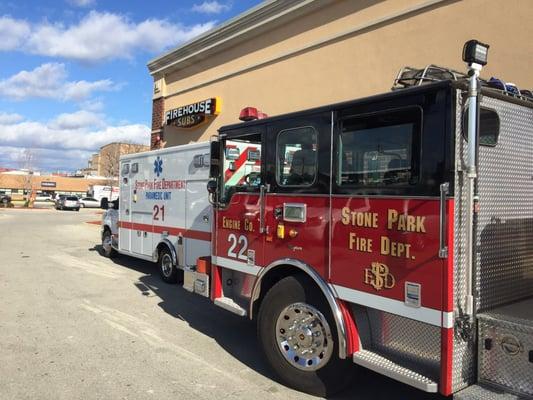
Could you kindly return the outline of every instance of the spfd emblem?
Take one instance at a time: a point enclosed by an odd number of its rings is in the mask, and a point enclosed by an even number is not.
[[[370,268],[365,268],[364,283],[372,286],[376,290],[389,289],[395,287],[395,280],[394,276],[390,273],[387,265],[376,262],[372,262]]]

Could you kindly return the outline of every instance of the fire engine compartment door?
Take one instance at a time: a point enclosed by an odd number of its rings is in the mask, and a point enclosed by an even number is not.
[[[131,189],[130,168],[131,166],[129,161],[122,161],[120,165],[120,200],[119,209],[119,249],[123,251],[131,251],[131,216]]]
[[[266,196],[265,219],[265,256],[263,262],[265,266],[275,261],[286,258],[299,261],[313,268],[327,281],[328,273],[329,211],[330,203],[329,187],[330,163],[331,112],[323,112],[272,123],[268,126],[268,137],[266,154],[267,158],[267,177],[270,190]]]

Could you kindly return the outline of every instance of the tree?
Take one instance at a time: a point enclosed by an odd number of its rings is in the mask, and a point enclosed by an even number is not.
[[[18,161],[20,168],[26,172],[24,176],[23,186],[24,194],[28,194],[27,201],[27,205],[32,207],[34,198],[33,183],[34,169],[36,164],[37,158],[37,154],[34,148],[24,148],[19,155],[19,159]]]

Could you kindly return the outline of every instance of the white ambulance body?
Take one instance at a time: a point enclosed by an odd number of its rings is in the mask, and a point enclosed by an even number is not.
[[[119,196],[119,188],[115,186],[95,185],[91,185],[87,192],[88,196],[100,201],[104,198],[107,198],[108,201],[112,201],[116,200]]]
[[[212,209],[209,203],[206,188],[209,172],[209,142],[205,142],[122,156],[120,162],[120,192],[118,216],[118,238],[114,237],[114,247],[119,253],[157,262],[162,250],[168,250],[172,258],[172,264],[182,267],[195,265],[198,257],[210,255]]]

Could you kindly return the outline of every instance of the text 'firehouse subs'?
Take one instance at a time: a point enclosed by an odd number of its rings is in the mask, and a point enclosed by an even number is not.
[[[406,232],[426,233],[425,224],[425,216],[415,216],[403,213],[393,209],[387,209],[387,229]],[[345,225],[367,228],[378,229],[378,213],[354,211],[347,207],[341,209],[341,223]],[[411,254],[411,244],[407,243],[394,241],[386,236],[381,236],[379,246],[380,254],[389,256],[402,258],[415,259],[415,256]],[[350,250],[373,253],[375,245],[373,239],[357,236],[356,232],[349,232],[348,241],[348,246]]]

